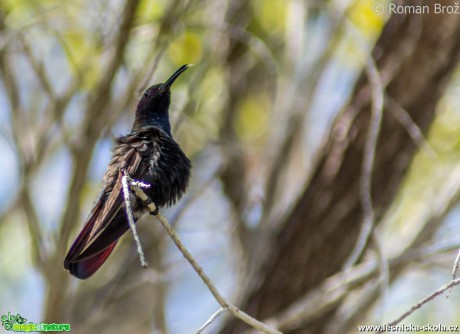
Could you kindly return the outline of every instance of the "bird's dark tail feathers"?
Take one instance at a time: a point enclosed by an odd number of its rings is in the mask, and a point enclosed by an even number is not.
[[[102,251],[87,259],[76,262],[65,262],[64,265],[67,270],[74,276],[80,279],[84,279],[88,278],[94,274],[102,265],[107,259],[113,250],[117,243],[115,240],[109,247]]]

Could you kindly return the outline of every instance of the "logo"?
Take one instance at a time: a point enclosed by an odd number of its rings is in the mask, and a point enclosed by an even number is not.
[[[2,315],[1,318],[2,325],[6,330],[16,332],[62,332],[71,330],[71,324],[58,324],[54,323],[50,324],[44,323],[31,323],[33,322],[26,323],[27,319],[18,314],[13,316],[9,311],[7,315]]]

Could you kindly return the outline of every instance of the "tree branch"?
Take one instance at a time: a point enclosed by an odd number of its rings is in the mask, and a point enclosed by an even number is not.
[[[377,142],[381,126],[383,116],[384,100],[384,89],[380,75],[373,59],[371,56],[367,63],[366,72],[368,76],[372,91],[372,112],[364,152],[362,167],[362,172],[360,180],[360,199],[364,218],[356,245],[345,265],[346,268],[350,267],[358,260],[365,248],[369,238],[374,228],[375,216],[375,212],[373,206],[371,185],[372,183],[372,173],[375,157]]]
[[[155,217],[159,220],[162,225],[169,235],[177,247],[191,265],[195,271],[208,288],[216,300],[224,310],[228,310],[233,315],[252,327],[265,333],[270,334],[281,334],[281,332],[271,328],[265,324],[257,320],[244,312],[229,302],[222,296],[199,264],[194,258],[182,242],[173,228],[162,214],[158,213]],[[156,206],[136,182],[130,178],[128,174],[125,174],[125,178],[129,181],[131,188],[139,199],[144,203],[145,203],[151,214],[155,214],[157,210]]]
[[[228,310],[222,307],[219,310],[212,314],[210,318],[197,330],[196,334],[201,334],[204,330],[207,327],[216,319],[222,314],[226,312]]]
[[[408,310],[405,312],[399,317],[390,323],[386,325],[384,330],[377,332],[379,333],[383,333],[387,331],[387,328],[389,328],[398,324],[403,320],[409,316],[415,311],[420,308],[424,305],[437,297],[453,287],[460,284],[460,278],[451,281],[434,292],[414,305]]]
[[[147,263],[145,259],[138,233],[137,234],[136,226],[134,220],[131,206],[130,191],[130,185],[133,186],[135,185],[139,187],[147,187],[147,185],[142,184],[138,182],[131,182],[129,185],[127,180],[129,177],[127,172],[123,170],[122,184],[125,203],[125,209],[127,216],[130,228],[133,234],[133,236],[137,246],[137,251],[139,255],[140,259],[141,266],[146,269]]]

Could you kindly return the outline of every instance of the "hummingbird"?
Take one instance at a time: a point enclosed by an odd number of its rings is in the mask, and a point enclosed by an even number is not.
[[[191,162],[173,138],[169,118],[169,108],[171,100],[171,87],[175,80],[191,65],[183,65],[164,83],[156,84],[146,89],[137,106],[135,118],[131,132],[125,136],[119,137],[113,150],[112,157],[102,181],[101,190],[87,218],[81,231],[73,243],[64,260],[64,267],[72,275],[80,279],[86,279],[92,275],[102,266],[114,249],[119,239],[129,228],[125,206],[122,182],[123,173],[127,173],[133,179],[151,185],[143,190],[156,205],[157,210],[154,214],[158,214],[158,207],[168,206],[172,205],[180,199],[188,187],[191,171]],[[137,196],[131,196],[131,206],[134,218],[136,222],[143,216],[150,212]]]

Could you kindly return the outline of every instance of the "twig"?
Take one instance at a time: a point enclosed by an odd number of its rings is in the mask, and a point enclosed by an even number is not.
[[[351,255],[345,264],[345,268],[349,268],[358,260],[366,246],[368,240],[374,227],[375,213],[373,208],[371,183],[372,181],[372,171],[374,162],[378,136],[379,135],[382,119],[384,103],[384,88],[381,78],[374,60],[371,57],[367,63],[366,71],[371,85],[373,99],[372,104],[372,111],[364,154],[362,168],[362,176],[360,180],[360,197],[364,218],[359,237],[356,245]]]
[[[23,34],[18,34],[18,38],[20,42],[27,60],[30,64],[35,73],[35,77],[37,78],[44,91],[48,96],[50,100],[56,103],[56,94],[51,83],[51,81],[44,67],[44,64],[36,58],[33,52],[31,47]]]
[[[122,183],[123,187],[123,191],[125,203],[126,212],[129,224],[133,234],[133,236],[137,246],[137,251],[139,255],[141,266],[146,269],[147,263],[142,248],[138,233],[137,232],[133,216],[131,206],[130,191],[130,187],[128,183],[128,179],[129,177],[127,172],[123,171]],[[140,182],[135,184],[139,187],[141,186]]]
[[[175,231],[164,216],[159,212],[155,217],[158,219],[169,235],[175,244],[208,288],[216,300],[222,308],[229,311],[233,315],[252,327],[264,333],[271,334],[282,334],[277,330],[273,329],[267,325],[250,316],[223,298],[202,268],[184,245]],[[139,199],[145,203],[149,203],[145,205],[153,215],[156,211],[156,206],[140,187],[138,183],[134,182],[127,173],[124,176],[127,181],[129,181],[131,188]]]
[[[387,94],[386,94],[385,98],[385,102],[388,104],[390,112],[394,115],[398,122],[406,128],[407,132],[413,140],[415,144],[427,154],[431,157],[435,157],[438,156],[427,140],[424,136],[422,131],[418,125],[414,121],[409,114],[403,107]]]
[[[378,256],[379,274],[379,282],[381,298],[381,304],[385,309],[385,305],[388,300],[388,295],[390,284],[390,274],[389,259],[385,256],[381,242],[378,234],[374,228],[373,230],[372,237],[375,248]]]
[[[414,305],[408,310],[405,312],[399,317],[392,322],[386,325],[385,328],[390,328],[388,327],[394,326],[398,324],[403,320],[413,313],[415,311],[438,296],[442,294],[453,287],[460,284],[460,278],[451,281],[425,298]],[[377,333],[382,333],[386,332],[386,329],[384,329],[380,331]]]
[[[253,318],[227,301],[222,297],[209,278],[204,272],[202,268],[192,256],[189,251],[185,247],[174,230],[164,216],[160,212],[156,217],[166,230],[176,245],[209,289],[219,304],[226,309],[236,317],[243,321],[254,328],[269,334],[279,334],[280,332],[271,328],[265,324]]]
[[[157,218],[166,230],[176,245],[209,289],[214,297],[223,308],[226,309],[236,317],[243,321],[254,328],[269,334],[279,334],[280,332],[271,328],[265,324],[253,318],[227,301],[222,297],[209,278],[204,272],[201,266],[196,261],[182,243],[176,233],[167,221],[164,216],[160,213]]]
[[[460,258],[460,249],[459,249],[456,257],[452,271],[452,279],[454,280],[456,279],[459,266]],[[451,289],[450,289],[446,297],[448,298],[450,297]]]
[[[224,308],[221,308],[213,314],[211,316],[206,322],[206,323],[197,330],[196,334],[201,334],[207,326],[208,326],[218,317],[222,314],[228,310]]]
[[[454,264],[452,272],[453,281],[454,280],[456,279],[457,272],[459,267],[460,257],[460,250],[459,250],[456,258]]]

